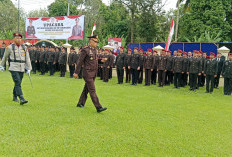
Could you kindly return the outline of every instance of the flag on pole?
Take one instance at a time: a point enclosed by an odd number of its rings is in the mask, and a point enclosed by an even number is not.
[[[95,21],[92,31],[91,36],[93,36],[93,32],[96,30],[96,23]]]
[[[164,49],[169,50],[169,48],[174,32],[174,19],[173,17],[172,22],[170,28],[170,30],[167,42],[166,44],[166,48]]]

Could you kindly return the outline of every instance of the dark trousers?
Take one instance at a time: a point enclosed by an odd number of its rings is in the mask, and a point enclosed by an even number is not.
[[[70,78],[72,78],[75,70],[75,65],[69,65],[70,74]],[[79,75],[78,74],[78,76],[79,76]]]
[[[138,83],[141,84],[142,84],[143,80],[143,67],[140,67],[140,70],[138,72]]]
[[[145,85],[150,85],[151,81],[151,69],[145,69]]]
[[[45,72],[46,74],[49,70],[48,64],[45,63]]]
[[[206,91],[209,92],[213,92],[214,86],[214,75],[206,75]],[[211,84],[211,88],[209,89],[210,84]]]
[[[220,74],[218,74],[214,81],[214,84],[216,88],[219,86],[220,76]]]
[[[56,66],[56,71],[60,71],[60,68],[59,63],[56,63],[55,68]]]
[[[164,70],[159,70],[158,73],[158,78],[159,86],[164,86],[165,85],[165,81],[166,73]]]
[[[31,61],[32,69],[33,72],[36,73],[36,65],[35,61]]]
[[[185,73],[183,74],[182,75],[182,87],[185,87],[187,84],[188,75],[189,74]]]
[[[138,82],[138,70],[136,69],[131,69],[132,77],[132,84],[137,84]]]
[[[182,74],[180,73],[174,73],[174,87],[178,88],[181,87],[181,81],[182,83],[181,78]]]
[[[78,104],[85,105],[87,98],[88,93],[89,93],[93,103],[95,105],[96,109],[102,108],[102,107],[97,96],[94,82],[95,80],[95,78],[84,78],[85,82],[85,85],[79,100]]]
[[[110,67],[109,72],[109,79],[113,78],[112,77],[112,67]]]
[[[54,75],[55,69],[53,62],[49,62],[48,64],[50,73],[50,75]]]
[[[66,67],[66,65],[64,64],[60,64],[60,75],[61,77],[65,77]]]
[[[190,88],[194,90],[197,88],[197,80],[198,76],[197,78],[198,75],[194,73],[190,73],[189,76],[189,80]]]
[[[202,75],[203,74],[197,76],[198,79],[197,80],[197,87],[199,87],[197,88],[202,87]]]
[[[103,68],[100,68],[100,80],[103,80]]]
[[[22,81],[24,74],[24,72],[22,72],[10,71],[12,76],[13,82],[14,80],[14,84],[13,95],[15,96],[19,96],[23,95],[22,89],[21,86]]]
[[[154,69],[151,75],[151,84],[156,84],[157,78],[157,71],[158,70]]]
[[[130,83],[131,79],[131,69],[128,69],[128,67],[126,67],[126,83],[130,82],[128,83]]]
[[[165,81],[167,85],[171,84],[173,81],[173,75],[172,71],[167,71],[166,74],[166,81]]]
[[[109,71],[110,73],[110,68],[104,67],[103,68],[103,80],[104,82],[108,82],[109,78],[109,73],[110,75]]]
[[[201,82],[202,88],[205,84],[206,78],[202,72]]]
[[[44,62],[40,62],[40,68],[41,74],[45,74],[45,63]]]
[[[39,73],[40,71],[40,62],[38,60],[36,64],[36,69],[37,69]]]
[[[224,95],[231,95],[232,89],[232,78],[226,78],[225,76],[224,81]]]
[[[119,85],[121,83],[123,83],[124,71],[124,69],[122,68],[117,68],[117,76]]]

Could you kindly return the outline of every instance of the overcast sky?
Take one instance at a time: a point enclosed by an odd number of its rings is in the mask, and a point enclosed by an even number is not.
[[[20,0],[20,4],[23,9],[27,12],[31,11],[32,10],[36,10],[41,8],[45,8],[53,2],[56,0]],[[177,0],[167,0],[166,6],[164,8],[165,10],[169,10],[171,8],[175,8]],[[18,1],[19,0],[11,0],[16,6],[18,2]],[[110,0],[103,0],[104,3],[108,4]],[[166,0],[162,0],[164,4],[164,2]]]

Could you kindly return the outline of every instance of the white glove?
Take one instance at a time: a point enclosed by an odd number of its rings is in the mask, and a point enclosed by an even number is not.
[[[2,73],[5,69],[3,66],[0,66],[0,70]]]
[[[27,70],[26,73],[30,74],[31,70]]]

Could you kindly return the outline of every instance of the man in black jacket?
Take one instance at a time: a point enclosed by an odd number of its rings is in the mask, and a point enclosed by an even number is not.
[[[130,59],[128,68],[131,69],[132,75],[132,84],[130,85],[137,85],[138,81],[138,72],[140,69],[140,54],[138,53],[138,49],[136,46],[134,49],[134,55],[133,53]]]
[[[123,84],[124,71],[125,67],[125,60],[126,56],[125,53],[123,53],[124,48],[122,47],[120,47],[120,51],[116,58],[116,62],[115,62],[117,73],[118,80],[118,84]]]
[[[221,53],[218,53],[216,58],[215,59],[218,63],[217,77],[215,78],[214,83],[214,88],[220,89],[219,88],[220,76],[221,76],[223,64],[225,60],[224,57],[222,57]]]

